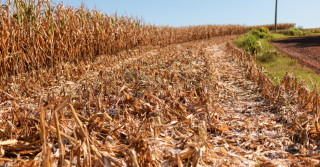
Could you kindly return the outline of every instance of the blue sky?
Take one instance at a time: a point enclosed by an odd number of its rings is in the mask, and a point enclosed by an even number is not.
[[[147,23],[158,25],[181,26],[212,24],[231,24],[250,25],[273,24],[274,20],[275,0],[81,0],[55,0],[56,4],[62,1],[65,3],[77,7],[83,2],[90,8],[96,8],[100,11],[111,15],[117,11],[118,14],[130,15],[141,18]],[[294,23],[305,28],[313,28],[320,27],[320,0],[278,0],[278,22],[283,23]]]

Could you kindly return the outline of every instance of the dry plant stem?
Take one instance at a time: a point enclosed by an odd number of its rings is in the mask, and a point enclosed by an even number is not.
[[[177,156],[177,161],[178,167],[183,167],[183,165],[180,157],[178,153],[176,156]]]
[[[13,160],[9,158],[0,158],[0,161],[8,162],[12,162]]]
[[[87,135],[87,130],[80,120],[77,113],[75,111],[74,107],[70,104],[68,104],[75,119],[80,129],[80,133],[82,137],[82,141],[84,141],[87,145],[88,157],[87,157],[89,165],[90,167],[91,165],[91,160],[90,151],[91,153],[89,137]]]
[[[75,111],[74,107],[70,104],[68,104],[75,119],[77,124],[78,124],[79,128],[80,128],[80,132],[81,136],[83,139],[84,140],[88,139],[88,137],[85,130],[84,131],[84,127],[78,116],[78,115]]]
[[[129,149],[129,152],[132,164],[134,167],[139,167],[139,166],[136,153],[135,150],[131,149]]]
[[[73,153],[74,155],[74,146],[73,146],[70,153],[70,162],[69,167],[72,167],[73,165],[73,161],[74,157]]]
[[[202,154],[201,149],[200,150],[197,146],[196,148],[195,146],[194,151],[193,166],[196,167],[197,167],[200,160]]]
[[[96,146],[92,145],[90,145],[91,150],[93,151],[98,158],[98,159],[101,164],[104,164],[104,159],[102,155],[101,154],[101,153]]]
[[[39,117],[40,121],[40,133],[42,144],[43,160],[43,166],[47,167],[50,166],[50,159],[46,159],[49,157],[47,157],[48,153],[47,148],[47,139],[46,135],[45,120],[44,109],[43,111],[41,107],[39,107],[40,119]],[[40,101],[41,103],[41,99],[40,97]],[[41,104],[40,102],[39,105]]]
[[[77,141],[77,140],[70,136],[60,131],[60,133],[61,137],[65,139],[66,140],[68,140],[71,144],[75,146]],[[51,131],[56,132],[57,131],[56,128],[49,126],[51,127],[47,126],[45,127],[51,130]]]
[[[0,141],[0,146],[13,145],[17,143],[18,141],[15,139],[8,139],[10,140]]]
[[[8,99],[12,100],[16,100],[17,99],[10,94],[0,89],[0,92],[4,94],[8,97]]]
[[[54,110],[53,115],[54,113],[54,119],[56,130],[58,141],[60,148],[60,155],[61,153],[60,157],[61,157],[60,161],[60,165],[63,166],[64,166],[64,162],[65,150],[61,137],[60,125],[58,117],[58,115],[57,115],[60,110],[68,104],[72,97],[70,96],[69,96]]]
[[[88,160],[89,166],[92,166],[91,153],[90,143],[89,138],[86,138],[86,143],[88,147],[87,146],[88,152]]]
[[[54,113],[54,118],[56,129],[56,130],[58,141],[60,148],[60,162],[59,162],[62,167],[64,164],[65,149],[63,143],[62,144],[61,134],[59,126],[60,126],[59,123],[57,112],[57,110],[55,110]]]
[[[111,162],[115,164],[115,165],[119,167],[123,166],[124,165],[120,163],[122,162],[118,162],[120,161],[110,156],[110,154],[108,154],[108,153],[104,151],[100,151],[100,152],[103,156],[104,157],[104,161],[108,162],[107,163],[106,166],[108,163],[111,167],[110,162]]]

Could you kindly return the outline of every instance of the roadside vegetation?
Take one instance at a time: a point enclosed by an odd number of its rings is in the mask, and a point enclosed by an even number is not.
[[[292,74],[294,77],[298,78],[298,82],[304,82],[312,90],[315,84],[320,85],[320,75],[315,73],[314,71],[308,68],[303,66],[296,60],[290,58],[286,55],[278,51],[271,43],[272,40],[304,36],[319,35],[320,29],[307,30],[303,30],[298,28],[292,27],[286,30],[281,30],[276,33],[274,32],[269,32],[267,27],[252,30],[247,33],[243,35],[238,37],[234,42],[237,46],[244,49],[253,56],[255,56],[256,63],[261,66],[267,73],[269,77],[273,79],[274,83],[276,84],[281,81],[284,76],[288,73]]]
[[[286,30],[282,30],[278,32],[281,34],[284,34],[286,36],[300,36],[304,35],[304,33],[301,29],[294,27],[292,27]]]
[[[295,37],[308,36],[320,35],[320,29],[304,29],[293,27],[290,28],[285,30],[279,30],[279,31],[275,33],[276,32],[270,33],[270,35],[272,40],[279,39]]]

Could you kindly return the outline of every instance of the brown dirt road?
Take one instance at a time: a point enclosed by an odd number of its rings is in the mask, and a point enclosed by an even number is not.
[[[294,38],[293,38],[278,40],[272,42],[275,47],[282,52],[286,54],[292,58],[298,60],[301,64],[306,66],[314,70],[315,72],[320,73],[320,36],[308,36],[310,37]]]

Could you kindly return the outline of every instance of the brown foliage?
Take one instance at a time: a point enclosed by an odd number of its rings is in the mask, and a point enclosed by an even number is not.
[[[82,166],[104,165],[117,166],[154,166],[182,164],[206,164],[199,159],[206,150],[213,151],[207,142],[208,131],[219,131],[215,121],[214,90],[216,86],[212,78],[208,56],[204,48],[209,44],[220,43],[231,37],[224,37],[213,41],[189,43],[156,48],[140,54],[136,54],[136,50],[120,52],[115,62],[112,57],[100,56],[96,62],[85,65],[77,64],[67,64],[56,74],[42,72],[38,81],[27,80],[27,84],[12,82],[18,89],[9,88],[5,91],[0,91],[2,113],[0,127],[9,127],[0,132],[0,137],[3,142],[0,146],[4,153],[0,159],[0,164],[30,166],[61,164],[61,166],[71,165]],[[212,163],[213,154],[207,158],[206,163]],[[5,110],[13,104],[11,112]],[[42,80],[43,76],[47,80]]]
[[[216,74],[212,67],[212,60],[204,48],[212,44],[221,43],[235,38],[229,34],[242,34],[255,27],[250,27],[230,25],[226,26],[201,26],[174,28],[142,25],[140,21],[130,17],[106,16],[94,10],[90,11],[84,7],[77,9],[60,5],[51,9],[50,3],[46,1],[25,5],[24,1],[18,1],[14,4],[3,4],[0,12],[2,16],[0,30],[2,41],[0,45],[1,52],[0,67],[1,72],[0,109],[0,165],[43,166],[59,165],[92,166],[138,166],[183,165],[196,166],[200,164],[204,166],[221,164],[225,158],[234,158],[224,147],[215,149],[208,143],[212,136],[227,133],[229,127],[220,122],[219,117],[223,116],[223,112],[217,105],[215,94],[219,86],[214,79]],[[271,82],[252,62],[251,58],[229,45],[228,50],[238,57],[248,73],[248,78],[254,80],[263,89],[262,94],[273,104],[270,108],[276,110],[288,100],[297,99],[307,111],[318,113],[316,95],[305,90],[289,77],[279,86],[273,86]],[[305,143],[307,137],[318,137],[318,122],[301,115],[296,117],[310,122],[298,122],[294,124],[299,142]],[[284,96],[284,91],[289,95],[297,89],[299,96]],[[226,36],[206,41],[194,41],[218,36]],[[283,28],[293,25],[287,23]],[[237,149],[230,144],[238,152],[245,152]],[[242,159],[236,161],[240,165]]]
[[[141,20],[132,17],[115,15],[111,16],[103,14],[96,10],[90,10],[83,6],[80,8],[67,7],[62,4],[52,7],[49,1],[45,0],[36,2],[30,1],[16,0],[13,4],[9,3],[3,4],[0,9],[0,32],[1,36],[0,51],[0,75],[1,77],[28,72],[42,68],[55,67],[64,62],[75,62],[91,60],[97,56],[103,54],[109,56],[118,52],[141,46],[149,45],[154,46],[165,46],[171,44],[203,39],[219,36],[242,34],[255,27],[239,26],[235,25],[217,26],[211,26],[213,25],[175,28],[169,27],[159,27],[148,25],[143,25]],[[293,24],[281,24],[278,29],[291,27]],[[267,27],[272,29],[272,24]]]

